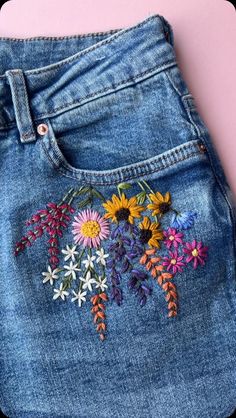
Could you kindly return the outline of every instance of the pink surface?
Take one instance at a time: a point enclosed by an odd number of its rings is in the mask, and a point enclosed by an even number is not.
[[[71,35],[126,27],[135,24],[150,15],[156,13],[163,15],[170,23],[174,30],[176,52],[180,68],[189,87],[196,100],[199,112],[207,125],[219,154],[231,187],[236,195],[236,120],[235,113],[236,93],[234,77],[236,73],[236,56],[235,51],[236,37],[235,10],[230,2],[222,0],[78,0],[68,0],[64,1],[56,0],[12,0],[4,4],[0,12],[0,36],[24,38],[34,36],[54,36]]]

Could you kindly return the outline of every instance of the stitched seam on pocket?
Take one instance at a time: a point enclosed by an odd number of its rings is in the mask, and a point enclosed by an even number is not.
[[[160,168],[156,168],[152,170],[149,170],[145,173],[138,173],[136,172],[131,175],[126,176],[123,181],[128,181],[137,178],[145,177],[151,174],[157,173],[176,165],[181,162],[189,159],[193,157],[201,154],[201,151],[196,151],[189,154],[172,162],[167,165]],[[60,172],[64,176],[78,181],[77,177],[78,173],[74,172],[70,167],[64,165],[63,162],[59,162],[57,165],[49,153],[43,141],[42,144],[43,149],[53,168]],[[116,180],[102,182],[96,181],[91,182],[95,185],[106,186],[118,184],[122,179],[118,179]],[[81,177],[85,177],[82,181],[89,182],[86,180],[86,175],[85,171],[81,170]],[[101,176],[105,177],[107,175],[100,173],[102,174],[96,173],[97,177]],[[117,171],[117,177],[122,173],[119,171]],[[67,174],[68,170],[72,173],[71,175]],[[112,172],[110,175],[115,175]],[[109,176],[108,172],[107,176]]]

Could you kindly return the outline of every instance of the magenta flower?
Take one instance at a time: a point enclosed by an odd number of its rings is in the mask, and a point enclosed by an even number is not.
[[[188,263],[192,261],[193,261],[193,266],[195,270],[199,264],[202,265],[206,264],[205,263],[205,259],[208,257],[207,256],[208,247],[204,246],[203,246],[202,242],[198,242],[194,239],[192,243],[186,243],[185,245],[186,247],[182,250],[187,254],[186,261]]]
[[[182,272],[183,270],[183,266],[185,266],[185,263],[181,260],[183,260],[184,256],[178,256],[178,254],[177,250],[173,251],[174,252],[169,251],[169,257],[163,257],[163,260],[165,261],[162,262],[163,266],[167,266],[167,271],[168,271],[172,270],[172,274],[176,274],[178,272]]]
[[[178,248],[178,245],[183,243],[182,239],[183,235],[181,232],[177,232],[177,230],[173,228],[168,228],[168,230],[167,231],[163,231],[165,238],[164,242],[168,249],[170,249],[173,244],[174,248]]]
[[[72,223],[73,227],[72,233],[74,234],[74,239],[75,243],[81,244],[88,247],[93,248],[97,248],[100,244],[101,240],[106,239],[109,235],[109,222],[95,210],[87,209],[78,213],[78,215],[74,217],[75,221]]]

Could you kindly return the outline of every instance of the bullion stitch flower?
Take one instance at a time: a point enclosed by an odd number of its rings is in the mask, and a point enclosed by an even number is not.
[[[91,273],[89,270],[86,274],[85,279],[84,277],[80,277],[80,279],[83,283],[84,282],[82,286],[83,289],[87,289],[88,287],[89,291],[92,291],[92,284],[97,282],[96,281],[95,279],[91,277]]]
[[[160,248],[160,244],[159,241],[163,239],[163,233],[160,229],[160,225],[158,222],[152,223],[149,218],[145,216],[139,226],[141,230],[139,236],[139,238],[142,244],[147,244],[151,247],[155,247]]]
[[[167,266],[167,271],[170,271],[172,268],[172,274],[176,274],[178,272],[182,272],[183,270],[183,266],[185,266],[185,263],[181,260],[183,260],[184,256],[179,256],[177,250],[176,250],[172,252],[170,251],[169,253],[169,257],[163,257],[163,266]]]
[[[69,294],[69,292],[64,290],[63,289],[63,282],[62,284],[61,282],[60,287],[59,289],[54,289],[55,294],[54,294],[53,298],[54,300],[58,298],[59,297],[64,301],[66,296],[70,295]]]
[[[187,264],[193,261],[193,268],[196,269],[198,265],[203,265],[205,264],[205,260],[207,256],[208,247],[204,246],[203,246],[202,242],[198,242],[194,239],[192,243],[186,243],[185,246],[186,246],[183,250],[187,255],[186,260]]]
[[[169,250],[172,246],[173,244],[174,248],[178,248],[179,244],[183,244],[183,243],[182,239],[183,235],[181,232],[177,232],[177,230],[173,228],[168,228],[168,230],[167,231],[163,231],[163,233],[165,237],[164,243],[167,247]]]
[[[71,299],[72,303],[73,302],[77,300],[78,300],[78,304],[80,308],[82,306],[82,302],[85,302],[86,300],[85,295],[86,297],[87,292],[86,291],[82,292],[83,291],[79,291],[76,293],[73,289],[73,292],[72,293],[76,296],[72,298]]]
[[[68,245],[66,245],[66,249],[64,249],[63,248],[62,253],[65,254],[64,260],[66,261],[70,259],[70,257],[73,262],[75,261],[75,255],[79,254],[78,253],[78,251],[76,251],[76,245],[72,247],[71,247]]]
[[[96,251],[96,253],[98,256],[96,260],[97,263],[101,263],[104,267],[106,264],[106,258],[109,257],[109,254],[105,254],[105,252],[103,248],[99,249],[101,250]]]
[[[74,217],[75,221],[72,223],[73,227],[72,233],[74,234],[74,239],[76,243],[90,248],[96,248],[100,246],[101,240],[108,238],[109,234],[109,224],[107,220],[96,211],[90,209],[86,209],[79,213]]]
[[[111,218],[112,222],[127,221],[132,224],[134,223],[134,218],[140,218],[141,216],[140,212],[144,211],[144,207],[137,204],[137,198],[134,196],[129,199],[128,200],[123,192],[120,198],[114,194],[112,196],[112,200],[102,204],[107,212],[104,216],[106,218]]]
[[[70,275],[72,275],[73,280],[76,280],[76,271],[80,271],[80,270],[77,266],[79,265],[77,264],[73,264],[73,261],[71,261],[69,265],[65,265],[64,267],[67,271],[64,276],[66,277]]]
[[[48,270],[47,272],[43,272],[42,275],[46,277],[43,279],[43,283],[45,283],[49,281],[52,286],[54,281],[54,280],[58,279],[59,276],[57,274],[60,270],[61,269],[57,268],[53,270],[52,271],[51,266],[48,266]]]

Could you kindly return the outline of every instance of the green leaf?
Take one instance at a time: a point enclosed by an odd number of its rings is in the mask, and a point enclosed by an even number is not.
[[[80,189],[79,190],[76,194],[76,196],[80,196],[80,195],[88,193],[90,190],[91,192],[91,188],[89,187],[83,187]]]
[[[141,192],[136,195],[137,199],[137,203],[139,204],[143,204],[145,202],[146,198],[146,193],[147,192],[143,191]]]
[[[78,207],[79,208],[83,208],[90,204],[91,202],[92,204],[92,200],[89,196],[88,198],[83,200],[79,202]]]
[[[118,189],[124,190],[128,189],[132,187],[130,184],[126,183],[121,183],[117,185]]]
[[[103,201],[105,201],[105,199],[103,195],[95,189],[93,188],[92,190],[92,194]]]

